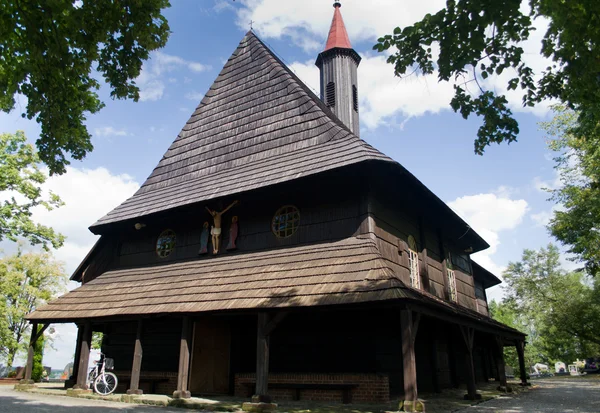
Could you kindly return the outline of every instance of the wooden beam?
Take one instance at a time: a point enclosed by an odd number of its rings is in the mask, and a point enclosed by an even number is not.
[[[498,336],[494,336],[494,340],[496,344],[495,354],[496,366],[498,377],[499,382],[501,387],[507,388],[507,381],[505,369],[504,352],[504,347],[502,338]]]
[[[435,337],[430,340],[430,347],[431,369],[431,374],[433,389],[435,393],[441,393],[441,388],[439,380],[439,369],[438,346],[438,341]]]
[[[32,326],[30,341],[28,349],[28,354],[26,367],[25,374],[25,378],[24,376],[25,381],[31,381],[33,365],[34,347],[38,336],[37,334],[38,324],[33,321]]]
[[[421,267],[420,275],[423,282],[423,289],[429,292],[430,287],[430,283],[428,267],[428,256],[426,244],[426,238],[423,221],[423,218],[420,216],[418,220],[419,222],[419,236],[421,245],[421,249],[420,254],[423,265]]]
[[[179,365],[178,370],[178,380],[177,389],[173,394],[173,398],[190,398],[191,394],[188,389],[190,356],[191,332],[191,322],[189,316],[185,315],[182,320],[182,331],[180,343]]]
[[[84,322],[83,329],[82,339],[81,344],[80,356],[77,376],[76,383],[74,387],[75,389],[88,390],[87,379],[87,375],[89,360],[92,336],[93,331],[92,330],[91,322],[88,320]]]
[[[267,336],[271,336],[270,335],[277,326],[278,326],[281,321],[286,318],[289,313],[290,312],[279,312],[270,318],[269,322],[265,326],[263,334]]]
[[[256,373],[256,385],[255,394],[251,400],[256,403],[261,402],[270,403],[271,399],[268,393],[269,358],[270,335],[266,334],[269,321],[268,313],[263,312],[258,313],[257,334]]]
[[[461,333],[462,333],[465,344],[467,351],[467,378],[466,376],[467,384],[467,395],[465,395],[465,399],[474,400],[482,397],[477,392],[476,385],[474,364],[473,357],[474,333],[474,329],[469,327],[460,326]]]
[[[517,352],[519,363],[521,383],[522,386],[528,386],[529,384],[527,381],[527,374],[524,356],[524,352],[525,342],[524,340],[516,340],[515,345]]]
[[[141,364],[143,353],[142,345],[141,340],[143,328],[143,323],[141,318],[138,322],[135,344],[134,349],[134,355],[133,359],[131,376],[129,389],[127,390],[127,394],[143,394],[143,391],[139,387],[139,382],[141,370]]]
[[[444,291],[444,300],[450,300],[450,296],[448,280],[447,265],[447,254],[444,246],[441,229],[437,229],[437,234],[439,245],[440,255],[442,259],[441,263],[442,265],[442,271]]]
[[[74,358],[73,369],[72,373],[68,380],[65,381],[65,388],[72,388],[76,383],[77,376],[78,372],[81,353],[81,349],[83,336],[83,326],[79,324],[77,327],[77,334],[75,352]]]
[[[401,310],[401,323],[402,345],[403,372],[404,378],[404,401],[409,402],[411,405],[418,400],[417,383],[417,375],[415,353],[414,345],[416,336],[413,332],[415,325],[413,322],[412,312],[409,308],[405,310]]]

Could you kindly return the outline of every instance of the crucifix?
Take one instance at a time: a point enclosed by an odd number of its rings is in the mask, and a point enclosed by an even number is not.
[[[211,228],[211,232],[213,248],[213,255],[216,255],[218,253],[220,236],[222,231],[221,225],[222,215],[238,203],[237,199],[236,201],[232,202],[228,207],[223,210],[219,212],[211,210],[207,207],[204,208],[210,213],[214,220],[214,224]]]
[[[253,28],[253,25],[254,21],[252,20],[251,19],[249,23],[250,25],[250,30],[254,29]]]

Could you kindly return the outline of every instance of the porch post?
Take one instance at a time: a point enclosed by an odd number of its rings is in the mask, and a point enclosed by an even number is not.
[[[127,390],[127,394],[135,394],[140,395],[144,393],[139,387],[139,382],[141,369],[142,353],[141,334],[142,336],[142,318],[138,322],[137,331],[134,350],[134,355],[133,359],[131,376],[129,389]]]
[[[72,369],[73,369],[71,374],[69,378],[65,382],[64,387],[65,389],[72,388],[76,383],[78,372],[81,353],[81,349],[83,336],[83,327],[80,323],[77,327],[77,334],[75,352],[73,365]]]
[[[417,387],[417,376],[415,354],[415,349],[414,347],[420,316],[418,312],[414,320],[412,310],[408,309],[401,310],[402,349],[404,385],[404,400],[401,404],[400,409],[407,411],[417,411],[419,405]]]
[[[467,393],[464,397],[465,399],[472,400],[480,399],[481,395],[477,393],[475,378],[475,373],[473,357],[474,333],[474,329],[469,327],[460,326],[461,332],[466,345],[467,353]]]
[[[264,312],[260,312],[258,315],[257,332],[256,375],[256,389],[255,394],[252,398],[252,403],[271,403],[271,399],[268,393],[269,358],[269,352],[270,336],[266,330],[269,319],[268,314]]]
[[[509,391],[506,377],[504,356],[503,349],[504,348],[502,338],[495,336],[496,350],[496,358],[495,356],[497,372],[500,384],[498,388],[501,391]]]
[[[178,380],[177,389],[173,394],[173,398],[190,398],[191,394],[188,390],[189,364],[190,364],[191,324],[189,316],[183,316],[182,331],[180,347],[180,353],[178,375]]]
[[[36,322],[32,322],[32,327],[30,341],[28,349],[28,354],[26,367],[24,380],[27,382],[31,382],[33,362],[34,348],[38,328],[38,324]]]
[[[524,350],[525,344],[524,340],[516,340],[515,342],[519,363],[521,383],[522,386],[527,386],[531,385],[527,382],[527,374],[524,356]]]
[[[90,321],[84,321],[83,332],[81,341],[80,356],[79,360],[75,387],[74,385],[73,389],[88,390],[87,379],[88,367],[89,363],[90,349],[92,337],[92,329]]]
[[[433,388],[435,393],[441,393],[441,389],[439,381],[439,371],[438,348],[438,341],[436,337],[431,340],[431,368],[432,380]]]

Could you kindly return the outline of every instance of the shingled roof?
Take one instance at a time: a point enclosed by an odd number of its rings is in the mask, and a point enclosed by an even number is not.
[[[232,260],[230,256],[153,266],[109,271],[89,282],[34,311],[27,318],[31,320],[52,320],[56,322],[86,318],[114,316],[215,311],[242,309],[271,308],[342,304],[405,298],[419,295],[404,286],[385,262],[372,239],[349,238],[342,241],[243,254]]]
[[[306,85],[301,82],[250,30],[242,40],[191,117],[149,177],[134,195],[94,224],[90,229],[95,232],[98,226],[143,216],[181,206],[242,192],[369,160],[393,161],[350,132]]]

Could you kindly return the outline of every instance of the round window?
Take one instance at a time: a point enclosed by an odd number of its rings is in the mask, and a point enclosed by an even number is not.
[[[280,238],[285,238],[294,234],[297,230],[300,219],[300,214],[298,209],[294,206],[290,205],[286,205],[277,210],[272,220],[272,230],[275,235]]]
[[[174,250],[176,242],[176,235],[174,231],[170,230],[164,230],[159,236],[156,245],[156,252],[159,257],[164,258],[170,255],[173,250]]]

